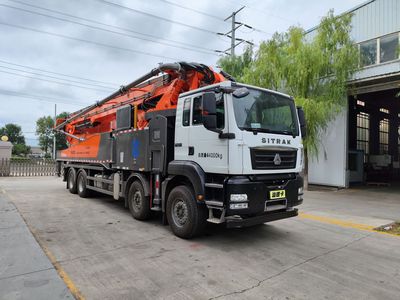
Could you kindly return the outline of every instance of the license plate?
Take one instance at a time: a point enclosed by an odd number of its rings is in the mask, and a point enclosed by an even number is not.
[[[275,191],[270,191],[269,194],[269,199],[281,199],[286,198],[286,194],[285,190],[273,190]]]

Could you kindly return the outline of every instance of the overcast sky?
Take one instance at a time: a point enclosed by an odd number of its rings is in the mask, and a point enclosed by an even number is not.
[[[246,6],[237,16],[237,21],[251,25],[254,29],[242,28],[237,31],[237,36],[258,43],[269,38],[273,32],[285,31],[292,24],[308,29],[316,25],[332,7],[337,15],[365,1],[363,0],[263,0],[205,0],[201,1],[165,0],[57,0],[0,0],[0,127],[11,122],[21,125],[28,144],[36,146],[35,123],[38,118],[45,115],[54,115],[54,103],[57,103],[57,111],[75,111],[110,94],[122,84],[127,84],[156,66],[161,62],[182,61],[193,61],[215,66],[219,56],[212,50],[225,50],[231,46],[228,38],[219,36],[215,33],[229,31],[231,24],[222,20],[236,10]],[[243,48],[237,47],[238,54]]]

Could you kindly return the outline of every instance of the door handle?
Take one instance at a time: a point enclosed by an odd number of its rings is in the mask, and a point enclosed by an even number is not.
[[[182,147],[182,143],[175,143],[174,146],[177,147]]]
[[[188,155],[194,155],[194,147],[193,146],[189,146],[188,149]]]

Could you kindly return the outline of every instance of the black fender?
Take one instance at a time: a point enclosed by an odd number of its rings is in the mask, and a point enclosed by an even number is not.
[[[169,185],[174,182],[174,179],[185,177],[183,178],[190,182],[193,188],[196,198],[199,203],[204,203],[198,200],[198,196],[201,195],[204,200],[205,192],[205,178],[206,176],[204,170],[195,162],[191,161],[187,161],[173,160],[168,165],[168,177],[163,181],[161,189],[162,197],[162,210],[165,211],[165,205],[167,196],[167,191],[170,191]]]
[[[128,178],[123,186],[124,189],[123,192],[124,197],[125,201],[125,206],[127,206],[127,202],[129,189],[130,184],[135,180],[139,180],[141,183],[143,187],[145,195],[147,198],[150,194],[150,187],[148,179],[142,174],[140,173],[132,173]]]

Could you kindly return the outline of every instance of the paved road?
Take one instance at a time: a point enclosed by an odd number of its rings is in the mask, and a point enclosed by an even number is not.
[[[32,235],[27,226],[15,207],[0,190],[0,299],[73,299],[72,295],[57,273],[52,264]]]
[[[134,221],[121,203],[106,197],[83,199],[69,193],[60,179],[48,178],[28,178],[24,179],[0,179],[0,186],[6,191],[38,238],[50,251],[84,296],[89,299],[311,299],[400,299],[400,241],[399,237],[337,226],[302,218],[294,218],[246,229],[228,230],[216,226],[210,227],[206,236],[189,241],[176,238],[167,227],[161,226],[157,218],[148,222]],[[307,194],[310,200],[309,208],[316,212],[324,212],[324,203],[321,198],[318,206],[317,198],[331,197],[333,192],[316,192]],[[364,220],[391,220],[390,215],[382,213],[378,218],[368,215]],[[344,217],[355,215],[353,210]],[[333,209],[328,207],[328,214]],[[333,211],[339,215],[341,211]]]

